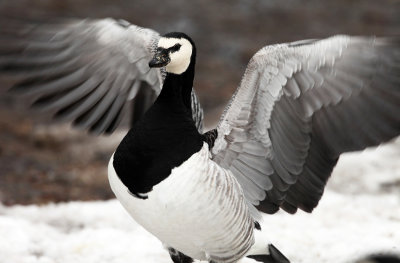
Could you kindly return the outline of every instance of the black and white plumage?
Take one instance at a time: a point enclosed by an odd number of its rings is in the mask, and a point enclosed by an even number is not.
[[[248,199],[262,211],[274,214],[280,207],[293,214],[299,208],[310,213],[321,198],[324,187],[341,153],[351,151],[361,150],[368,146],[376,145],[397,136],[400,130],[400,40],[337,36],[325,40],[269,46],[262,49],[251,59],[241,84],[218,126],[219,135],[213,150],[213,159],[223,167],[232,170],[241,183]]]
[[[214,262],[235,262],[245,256],[264,262],[287,262],[286,258],[275,248],[260,238],[258,210],[273,214],[281,208],[292,214],[299,208],[310,213],[321,198],[325,185],[341,153],[361,149],[387,141],[400,134],[400,42],[396,39],[338,36],[322,40],[310,40],[264,47],[250,60],[240,85],[226,109],[216,129],[204,135],[198,132],[201,122],[201,109],[194,99],[192,91],[196,53],[194,42],[183,33],[170,33],[161,38],[155,33],[143,42],[152,56],[147,57],[150,67],[166,66],[165,80],[159,70],[152,69],[162,87],[160,94],[147,112],[138,120],[118,147],[109,163],[109,178],[112,189],[123,205],[135,219],[170,248],[171,258],[175,261],[189,262],[191,258],[207,260]],[[18,57],[12,56],[1,63],[3,69],[20,71],[27,69]],[[125,26],[123,30],[133,28],[135,33],[121,45],[137,43],[137,26]],[[87,33],[94,36],[95,43],[109,43],[93,29]],[[107,21],[120,29],[121,25],[111,20],[98,20],[95,24]],[[113,52],[124,50],[106,45]],[[24,85],[14,88],[25,93]],[[84,99],[73,104],[79,108]],[[58,93],[57,99],[64,99],[63,93]],[[86,74],[89,78],[97,71],[91,71]],[[45,52],[53,50],[45,44]],[[99,60],[92,58],[92,63],[97,65]],[[109,69],[108,73],[115,74],[116,69]],[[86,86],[74,90],[85,91]],[[106,107],[104,111],[107,116],[110,109]],[[140,48],[134,47],[134,51],[141,52]],[[34,63],[41,63],[35,58]]]
[[[268,46],[259,51],[250,61],[241,84],[226,109],[216,129],[200,137],[190,117],[188,104],[194,73],[195,55],[186,55],[190,62],[179,57],[182,68],[175,66],[168,67],[180,53],[176,47],[188,36],[178,33],[164,35],[159,42],[159,51],[149,66],[166,66],[167,76],[162,90],[156,102],[120,144],[109,164],[110,181],[114,192],[125,207],[137,221],[166,244],[190,257],[217,262],[235,262],[244,256],[251,257],[262,262],[287,262],[286,258],[277,250],[273,254],[265,241],[258,238],[257,222],[259,215],[257,209],[268,213],[275,213],[280,207],[292,214],[299,208],[309,212],[317,205],[328,177],[342,152],[357,150],[389,140],[400,133],[399,44],[393,40],[338,36],[324,40]],[[199,146],[202,139],[209,145]],[[223,257],[217,252],[223,252]]]
[[[240,187],[230,172],[220,167],[209,158],[208,146],[204,143],[199,152],[195,153],[176,168],[172,169],[171,174],[161,182],[153,186],[151,191],[146,194],[146,198],[140,198],[134,197],[120,179],[119,174],[114,172],[117,164],[110,162],[109,167],[109,175],[111,187],[119,200],[136,221],[167,245],[193,258],[218,262],[234,262],[244,256],[254,242],[253,238],[254,223],[248,209]]]
[[[133,123],[148,109],[160,92],[165,74],[158,69],[149,69],[148,62],[153,57],[155,47],[160,37],[158,33],[152,30],[132,25],[123,20],[103,19],[84,19],[57,20],[50,24],[29,23],[25,21],[4,18],[0,20],[0,72],[4,74],[13,75],[17,77],[18,82],[11,88],[10,92],[25,97],[28,104],[32,103],[32,107],[41,115],[45,115],[57,121],[64,121],[71,122],[75,127],[86,130],[94,134],[112,133],[120,122],[124,114],[131,113],[131,119]],[[193,94],[193,116],[201,132],[203,115],[197,96]]]

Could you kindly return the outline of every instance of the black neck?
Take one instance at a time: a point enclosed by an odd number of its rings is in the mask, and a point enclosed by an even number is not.
[[[191,105],[191,95],[193,84],[195,60],[195,49],[193,49],[190,66],[183,74],[167,74],[162,90],[156,101],[139,121],[135,124],[122,141],[115,152],[114,157],[113,166],[120,179],[133,195],[141,198],[145,198],[144,194],[152,190],[153,186],[159,183],[170,175],[172,169],[179,166],[191,156],[200,150],[203,145],[203,137],[199,133],[192,118]]]
[[[157,104],[159,103],[166,104],[175,109],[179,108],[184,110],[191,115],[191,94],[192,90],[195,71],[195,55],[192,55],[191,62],[186,71],[180,74],[167,73],[162,90],[155,103]]]
[[[203,138],[199,133],[192,118],[191,107],[191,93],[193,84],[194,68],[193,59],[191,64],[183,74],[167,74],[162,90],[155,103],[128,133],[118,147],[114,155],[113,167],[121,180],[133,195],[140,198],[146,198],[145,194],[152,190],[153,186],[159,183],[171,174],[172,169],[179,166],[193,155],[200,150],[203,144]]]

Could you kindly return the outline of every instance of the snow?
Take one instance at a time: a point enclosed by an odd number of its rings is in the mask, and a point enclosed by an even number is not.
[[[400,254],[400,139],[389,144],[362,152],[343,155],[334,171],[333,176],[318,207],[310,214],[302,212],[292,215],[281,212],[274,215],[265,215],[261,224],[267,235],[266,237],[293,262],[352,262],[361,257],[376,252]],[[92,202],[74,202],[41,206],[19,206],[7,207],[0,205],[0,262],[25,263],[51,263],[55,262],[70,263],[118,263],[122,262],[143,263],[171,263],[168,255],[159,241],[134,222],[116,200]]]

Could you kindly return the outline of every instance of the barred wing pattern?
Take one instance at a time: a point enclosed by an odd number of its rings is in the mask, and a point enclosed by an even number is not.
[[[193,89],[191,95],[191,102],[192,116],[196,126],[199,132],[202,133],[203,131],[203,123],[204,113],[200,103],[199,99]]]
[[[12,93],[25,97],[39,113],[51,116],[54,120],[65,121],[72,121],[74,126],[87,130],[95,134],[112,133],[118,125],[124,113],[132,111],[130,107],[134,107],[133,121],[140,117],[154,101],[161,89],[163,81],[163,75],[160,69],[149,69],[148,63],[152,57],[160,35],[153,30],[139,27],[122,20],[109,19],[62,20],[46,24],[30,23],[23,21],[8,19],[1,19],[0,36],[0,74],[9,74],[16,75],[19,81],[10,89]],[[136,96],[141,98],[133,100]]]
[[[290,213],[295,213],[298,208],[310,212],[316,207],[322,195],[326,183],[341,153],[358,150],[384,142],[400,134],[400,41],[396,39],[387,39],[339,36],[318,41],[310,40],[264,47],[250,61],[239,87],[225,111],[218,126],[218,135],[213,151],[213,159],[223,167],[232,171],[244,190],[246,198],[261,211],[273,214],[281,208]]]

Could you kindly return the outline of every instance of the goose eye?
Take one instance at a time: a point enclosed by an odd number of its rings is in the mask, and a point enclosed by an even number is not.
[[[176,44],[169,49],[171,53],[175,52],[179,50],[181,46],[182,45],[178,43]]]

